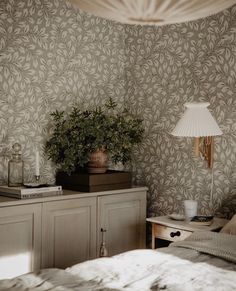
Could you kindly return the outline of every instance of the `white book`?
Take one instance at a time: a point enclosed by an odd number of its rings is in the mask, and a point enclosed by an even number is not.
[[[23,199],[38,198],[44,197],[55,196],[62,195],[63,193],[62,189],[61,191],[53,191],[41,193],[36,193],[26,194],[22,194],[20,198],[19,195],[17,198]]]
[[[39,193],[37,194],[43,193],[58,192],[62,192],[62,186],[52,186],[36,188],[17,187],[0,186],[0,195],[7,194],[12,194],[16,195],[13,197],[20,196],[26,194],[34,194]]]
[[[0,193],[0,195],[14,198],[21,199],[23,199],[37,198],[53,196],[63,195],[63,191],[62,190],[60,191],[53,191],[41,193],[37,193],[21,194],[5,193]]]

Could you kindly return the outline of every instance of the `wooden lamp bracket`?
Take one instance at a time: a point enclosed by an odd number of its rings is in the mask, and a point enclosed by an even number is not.
[[[207,162],[208,168],[212,168],[213,164],[213,156],[214,144],[214,140],[213,136],[209,136],[207,137],[196,137],[195,140],[195,155],[197,156],[201,155],[204,159]]]

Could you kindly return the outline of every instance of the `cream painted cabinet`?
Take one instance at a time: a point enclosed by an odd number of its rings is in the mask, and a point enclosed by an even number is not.
[[[96,258],[99,254],[99,250],[101,242],[101,228],[107,229],[106,239],[109,256],[133,249],[140,248],[145,248],[146,192],[146,187],[135,188],[89,193],[79,193],[74,191],[64,190],[64,195],[58,196],[34,199],[19,200],[0,196],[0,278],[8,278],[39,269],[52,267],[65,268],[86,260]]]
[[[106,229],[105,240],[109,256],[110,256],[133,249],[144,248],[146,247],[145,239],[146,235],[145,223],[146,215],[146,191],[136,191],[136,192],[113,195],[102,196],[98,197],[98,251],[99,253],[99,246],[101,242],[101,228]]]
[[[42,218],[42,263],[42,268],[51,267],[64,268],[83,261],[97,257],[96,256],[96,197],[92,197],[90,198],[83,198],[49,202],[43,203]]]
[[[6,278],[10,278],[29,272],[36,270],[40,268],[41,240],[41,204],[35,204],[31,205],[25,205],[6,207],[0,208],[0,279]]]

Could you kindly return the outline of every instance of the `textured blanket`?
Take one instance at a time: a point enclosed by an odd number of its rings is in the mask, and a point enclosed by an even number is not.
[[[208,254],[236,263],[236,235],[230,235],[222,233],[210,232],[195,232],[189,237],[183,241],[172,243],[170,247],[179,247],[193,249],[199,251],[199,252]]]
[[[134,291],[159,290],[178,291],[210,290],[227,291],[236,290],[236,273],[233,271],[225,270],[202,262],[196,263],[183,259],[177,257],[173,255],[152,250],[137,250],[128,252],[109,258],[103,258],[85,262],[64,270],[53,269],[43,270],[38,273],[29,274],[10,280],[6,280],[0,281],[0,290],[20,291],[25,290],[39,291],[46,290],[56,291],[65,290],[78,290],[82,291],[97,290],[115,291],[119,290]],[[218,245],[214,242],[221,253],[224,249],[224,245]],[[211,238],[214,240],[221,240],[221,235]],[[234,244],[231,251],[229,243],[229,253],[236,249]],[[171,247],[168,249],[176,249],[181,250],[180,248]],[[198,241],[194,234],[193,241]],[[198,240],[202,244],[202,238]],[[181,247],[184,252],[184,246]],[[226,236],[231,239],[229,235]]]

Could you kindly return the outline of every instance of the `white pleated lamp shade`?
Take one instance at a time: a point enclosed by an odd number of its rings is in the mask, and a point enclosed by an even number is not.
[[[206,102],[202,103],[188,103],[184,104],[187,108],[182,117],[179,121],[174,129],[171,134],[175,136],[190,137],[200,137],[213,136],[222,135],[222,132],[215,120],[207,108],[211,104]]]
[[[217,13],[235,4],[236,4],[236,0],[72,0],[80,9],[97,16],[117,21],[122,23],[133,24],[140,24],[144,25],[149,24],[159,25],[184,22],[198,19]]]

